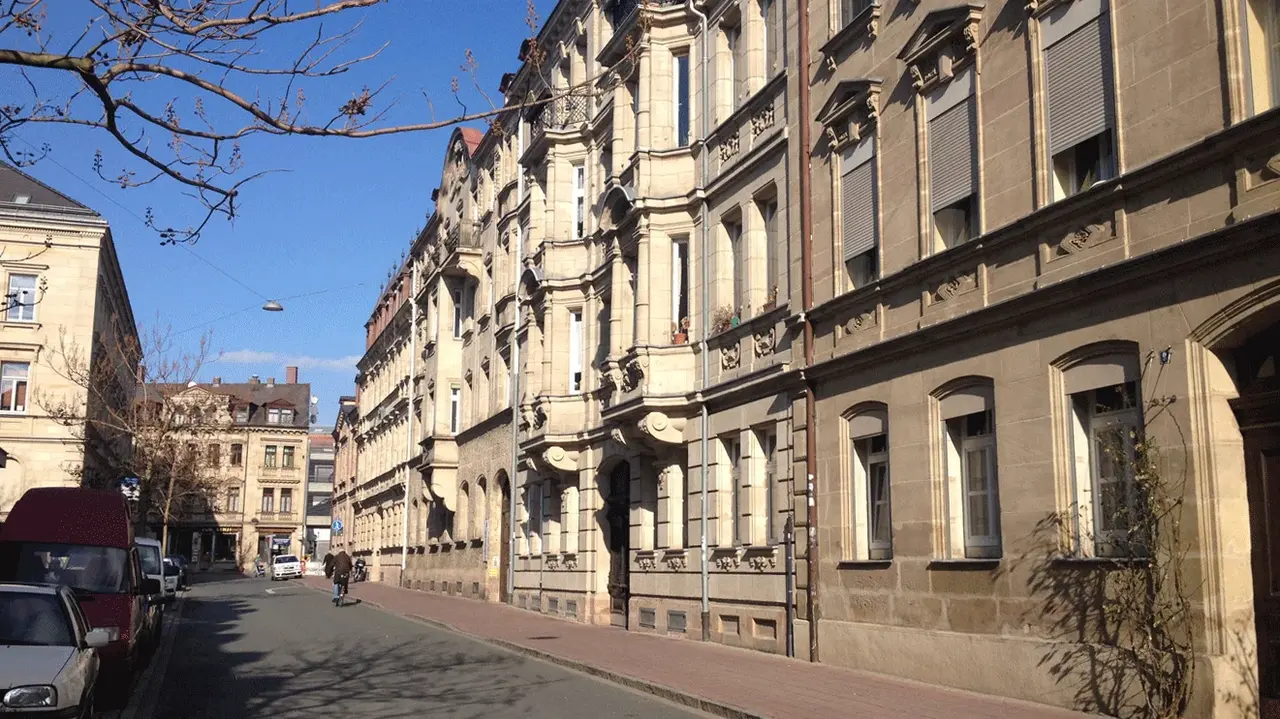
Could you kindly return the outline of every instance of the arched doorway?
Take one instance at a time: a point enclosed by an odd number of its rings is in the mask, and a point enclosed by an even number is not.
[[[610,567],[608,581],[608,592],[610,599],[611,623],[626,629],[628,622],[629,579],[630,497],[631,474],[629,464],[624,461],[617,464],[610,473],[605,506],[605,517],[608,528],[608,548],[610,555]]]
[[[497,477],[501,505],[500,510],[499,561],[499,600],[504,603],[510,603],[510,578],[511,544],[513,534],[511,522],[511,493],[510,484],[505,473],[500,473]]]
[[[1277,371],[1280,360],[1280,321],[1254,334],[1231,353],[1239,396],[1230,403],[1235,414],[1243,440],[1250,521],[1251,553],[1258,654],[1259,694],[1263,704],[1263,716],[1280,716],[1280,375]]]

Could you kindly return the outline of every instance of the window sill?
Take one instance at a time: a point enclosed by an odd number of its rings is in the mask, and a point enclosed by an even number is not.
[[[837,569],[858,570],[888,569],[892,564],[893,559],[886,559],[882,560],[840,560],[837,564]]]
[[[949,570],[962,571],[990,569],[996,568],[1001,564],[1002,558],[955,558],[953,559],[935,559],[930,561],[926,568],[930,570]]]
[[[1150,559],[1145,557],[1096,557],[1074,556],[1060,556],[1051,559],[1050,564],[1054,566],[1071,567],[1095,567],[1104,568],[1108,567],[1121,568],[1150,565]]]

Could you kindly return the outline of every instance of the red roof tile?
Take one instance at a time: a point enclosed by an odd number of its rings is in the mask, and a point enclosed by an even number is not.
[[[484,132],[476,128],[468,127],[461,127],[460,131],[463,139],[467,145],[469,153],[474,153],[476,149],[480,144],[485,136]]]

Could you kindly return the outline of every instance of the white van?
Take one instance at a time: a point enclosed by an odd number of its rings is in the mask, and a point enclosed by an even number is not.
[[[162,555],[162,547],[159,541],[147,538],[135,538],[135,543],[137,547],[142,571],[147,579],[155,579],[161,585],[161,594],[153,599],[158,603],[165,604],[172,602],[176,595],[176,591],[172,593],[166,591]]]

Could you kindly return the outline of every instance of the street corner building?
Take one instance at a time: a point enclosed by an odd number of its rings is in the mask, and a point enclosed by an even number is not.
[[[0,464],[0,522],[25,490],[40,486],[103,486],[111,479],[109,455],[129,442],[127,437],[105,436],[89,418],[100,416],[105,395],[91,392],[77,378],[106,376],[112,367],[126,383],[136,375],[137,329],[109,225],[98,213],[9,165],[0,161],[0,268],[5,296],[0,317],[0,448],[7,460]]]
[[[345,547],[369,558],[375,580],[500,602],[573,620],[717,642],[1054,705],[1130,717],[1145,693],[1186,696],[1188,716],[1242,717],[1280,702],[1277,501],[1267,479],[1280,473],[1280,109],[1280,1],[1085,0],[979,3],[848,0],[563,1],[548,15],[531,56],[500,85],[511,108],[485,132],[463,127],[450,135],[432,217],[391,271],[369,321],[355,399],[339,412],[334,513],[346,524]],[[1165,577],[1178,577],[1119,620],[1109,608],[1128,576]],[[1154,664],[1129,652],[1127,626],[1169,626]],[[1157,500],[1173,514],[1143,526]]]
[[[197,570],[247,571],[259,560],[269,564],[272,557],[286,553],[301,557],[308,548],[306,529],[310,447],[311,385],[299,382],[297,367],[286,367],[284,382],[252,376],[245,383],[227,383],[217,376],[207,383],[149,384],[139,387],[139,402],[163,400],[165,406],[178,413],[190,406],[193,416],[204,414],[198,429],[182,440],[207,479],[195,495],[181,497],[169,521],[167,552],[186,557]],[[161,509],[153,505],[146,518],[155,537],[163,536]]]

